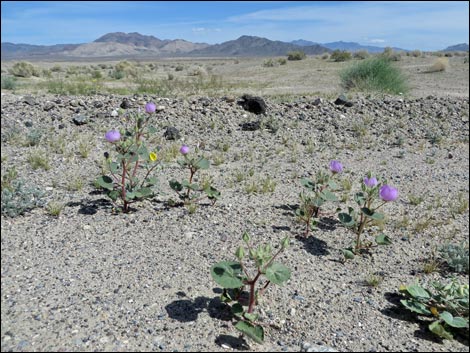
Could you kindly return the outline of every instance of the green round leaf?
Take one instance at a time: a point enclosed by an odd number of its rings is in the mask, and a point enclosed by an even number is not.
[[[108,176],[102,176],[97,179],[97,184],[102,187],[108,190],[113,190],[113,180]]]
[[[290,270],[285,266],[279,263],[273,262],[266,270],[265,276],[273,283],[280,285],[281,285],[290,278],[291,274]]]
[[[210,164],[208,160],[204,158],[201,158],[196,162],[195,167],[198,169],[208,169],[210,165]]]
[[[216,264],[212,267],[211,272],[212,277],[216,283],[220,285],[224,288],[239,288],[243,286],[241,265],[237,262],[225,261]]]
[[[334,194],[328,190],[323,190],[321,194],[320,195],[321,198],[326,201],[336,201],[338,200],[335,194]]]
[[[339,217],[340,222],[345,226],[348,227],[352,227],[355,225],[355,221],[354,220],[349,214],[345,213],[339,213],[338,217]]]
[[[430,299],[430,295],[425,289],[418,285],[409,285],[411,286],[407,286],[407,291],[412,297],[417,298]]]
[[[375,239],[377,244],[380,245],[390,245],[392,242],[390,238],[383,234],[379,234]]]
[[[237,329],[252,339],[257,343],[262,344],[264,340],[264,331],[262,327],[260,326],[255,326],[245,321],[239,321],[235,326]]]

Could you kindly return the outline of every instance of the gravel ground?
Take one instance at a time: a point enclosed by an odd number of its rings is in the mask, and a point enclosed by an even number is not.
[[[2,215],[1,228],[1,345],[2,351],[319,351],[468,351],[468,336],[442,342],[427,332],[427,324],[399,306],[398,286],[417,282],[446,281],[453,276],[468,283],[468,275],[456,275],[441,267],[427,275],[422,269],[442,244],[468,242],[469,209],[454,211],[461,201],[469,201],[469,97],[382,98],[352,97],[353,107],[334,104],[332,100],[299,97],[290,102],[267,101],[267,114],[261,117],[246,111],[235,102],[238,97],[167,99],[144,95],[129,97],[132,111],[151,100],[163,108],[155,117],[159,138],[153,142],[163,146],[162,154],[171,146],[178,148],[183,142],[192,147],[198,144],[209,159],[219,161],[204,173],[223,194],[214,206],[202,203],[193,214],[186,207],[168,207],[167,200],[173,196],[167,180],[186,177],[173,159],[160,174],[161,192],[153,199],[134,204],[133,212],[117,215],[105,195],[97,192],[92,183],[99,176],[104,152],[110,150],[103,134],[112,127],[119,127],[121,116],[113,116],[124,97],[104,95],[88,97],[26,96],[2,94],[1,113],[2,135],[2,175],[15,166],[18,176],[44,192],[44,202],[57,201],[65,205],[59,216],[53,217],[41,206],[13,219]],[[344,164],[343,178],[353,179],[352,196],[367,170],[386,179],[401,192],[398,201],[385,205],[385,232],[393,241],[393,245],[373,249],[372,254],[341,263],[341,249],[351,244],[353,235],[334,219],[335,204],[326,205],[324,223],[307,238],[302,238],[303,226],[295,221],[294,212],[299,203],[300,179],[326,169],[333,158]],[[264,345],[258,345],[239,337],[220,301],[220,290],[210,276],[211,265],[232,257],[246,229],[256,242],[276,244],[288,234],[292,244],[279,260],[293,271],[285,287],[269,287],[256,309],[268,326]],[[50,170],[32,169],[27,156],[42,147],[50,162]],[[268,178],[277,184],[273,192],[250,192],[247,188]],[[181,132],[181,141],[167,141],[162,137],[166,126],[174,126]],[[24,136],[41,130],[43,136],[38,146],[24,146]],[[242,131],[240,124],[261,120],[264,128],[254,131]],[[384,280],[375,288],[364,284],[373,273]],[[79,115],[87,119],[82,126],[72,121]],[[80,154],[80,146],[90,145],[89,155]],[[62,150],[56,146],[61,137],[65,144]],[[422,203],[411,201],[422,196]],[[236,179],[240,172],[245,180]]]

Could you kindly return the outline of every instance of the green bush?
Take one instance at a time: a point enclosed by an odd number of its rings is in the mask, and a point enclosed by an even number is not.
[[[17,82],[15,77],[9,76],[3,76],[2,74],[1,79],[1,87],[2,89],[15,90],[17,86]]]
[[[369,52],[365,50],[358,50],[360,51],[356,51],[353,55],[354,58],[359,59],[361,60],[366,59],[371,56],[370,55]]]
[[[287,60],[293,61],[298,60],[302,60],[306,58],[306,56],[305,52],[301,51],[292,51],[287,54]]]
[[[25,62],[18,62],[13,65],[13,66],[9,71],[13,76],[20,77],[28,78],[32,76],[33,74],[37,73],[37,71],[32,64]]]
[[[356,63],[348,68],[344,69],[340,74],[342,85],[345,89],[353,89],[361,91],[372,91],[395,94],[406,93],[409,89],[406,83],[406,79],[399,69],[393,66],[388,59],[381,57],[375,57]]]
[[[347,51],[334,50],[330,57],[333,61],[337,62],[341,62],[350,60],[352,57],[351,53]]]
[[[1,214],[11,217],[15,217],[24,214],[25,212],[37,207],[41,207],[44,203],[43,197],[44,193],[33,187],[26,186],[23,180],[16,179],[11,182],[9,187],[2,188],[1,195]]]
[[[380,58],[381,57],[390,61],[400,61],[401,59],[401,54],[396,52],[394,52],[393,48],[389,47],[385,47],[383,53],[380,54]]]

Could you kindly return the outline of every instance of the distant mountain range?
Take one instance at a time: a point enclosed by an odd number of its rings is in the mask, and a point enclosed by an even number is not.
[[[456,45],[450,46],[443,50],[444,51],[469,51],[469,44],[465,43],[461,43]]]
[[[285,56],[289,51],[301,50],[310,55],[320,54],[338,49],[351,51],[364,50],[371,52],[382,52],[384,48],[371,46],[365,46],[351,42],[337,42],[321,44],[301,39],[290,43],[252,36],[242,36],[238,39],[225,42],[220,44],[210,45],[206,43],[193,43],[182,39],[168,40],[162,40],[150,35],[143,35],[135,32],[131,33],[116,32],[106,34],[90,43],[76,44],[39,45],[17,44],[1,42],[1,60],[63,59],[64,60],[76,58],[139,58],[162,57],[230,57],[275,56]],[[461,44],[444,49],[449,51],[468,50],[468,44]],[[404,50],[397,48],[393,48],[397,50]]]
[[[317,43],[301,39],[290,42],[294,44],[301,46],[308,46],[316,44],[327,48],[333,50],[344,50],[354,52],[362,50],[366,50],[370,53],[379,53],[383,52],[384,48],[383,47],[362,45],[358,43],[354,42],[347,42],[341,41],[326,43]],[[392,49],[396,51],[409,51],[407,50],[393,47]]]

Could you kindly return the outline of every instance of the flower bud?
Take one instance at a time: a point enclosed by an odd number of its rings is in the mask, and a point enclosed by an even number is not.
[[[281,244],[283,249],[285,249],[289,246],[290,240],[291,239],[287,236],[282,240]]]
[[[109,131],[105,134],[105,136],[106,140],[111,143],[113,143],[119,140],[120,140],[121,134],[120,136],[120,132],[114,129]]]
[[[245,231],[245,232],[243,233],[242,240],[247,243],[250,241],[250,237],[249,234]]]
[[[243,247],[241,246],[236,250],[235,255],[239,260],[242,260],[245,255],[245,252]]]
[[[375,187],[378,183],[377,179],[374,177],[365,177],[364,179],[364,183],[367,187],[371,188]]]
[[[343,171],[343,167],[341,163],[339,161],[333,160],[332,160],[329,165],[330,169],[334,174],[339,173],[341,173]]]
[[[145,111],[150,114],[150,113],[154,113],[156,109],[156,105],[153,103],[150,102],[145,105]]]
[[[384,185],[380,188],[379,193],[380,197],[385,201],[394,201],[398,198],[399,194],[398,190],[395,188],[388,185]]]

